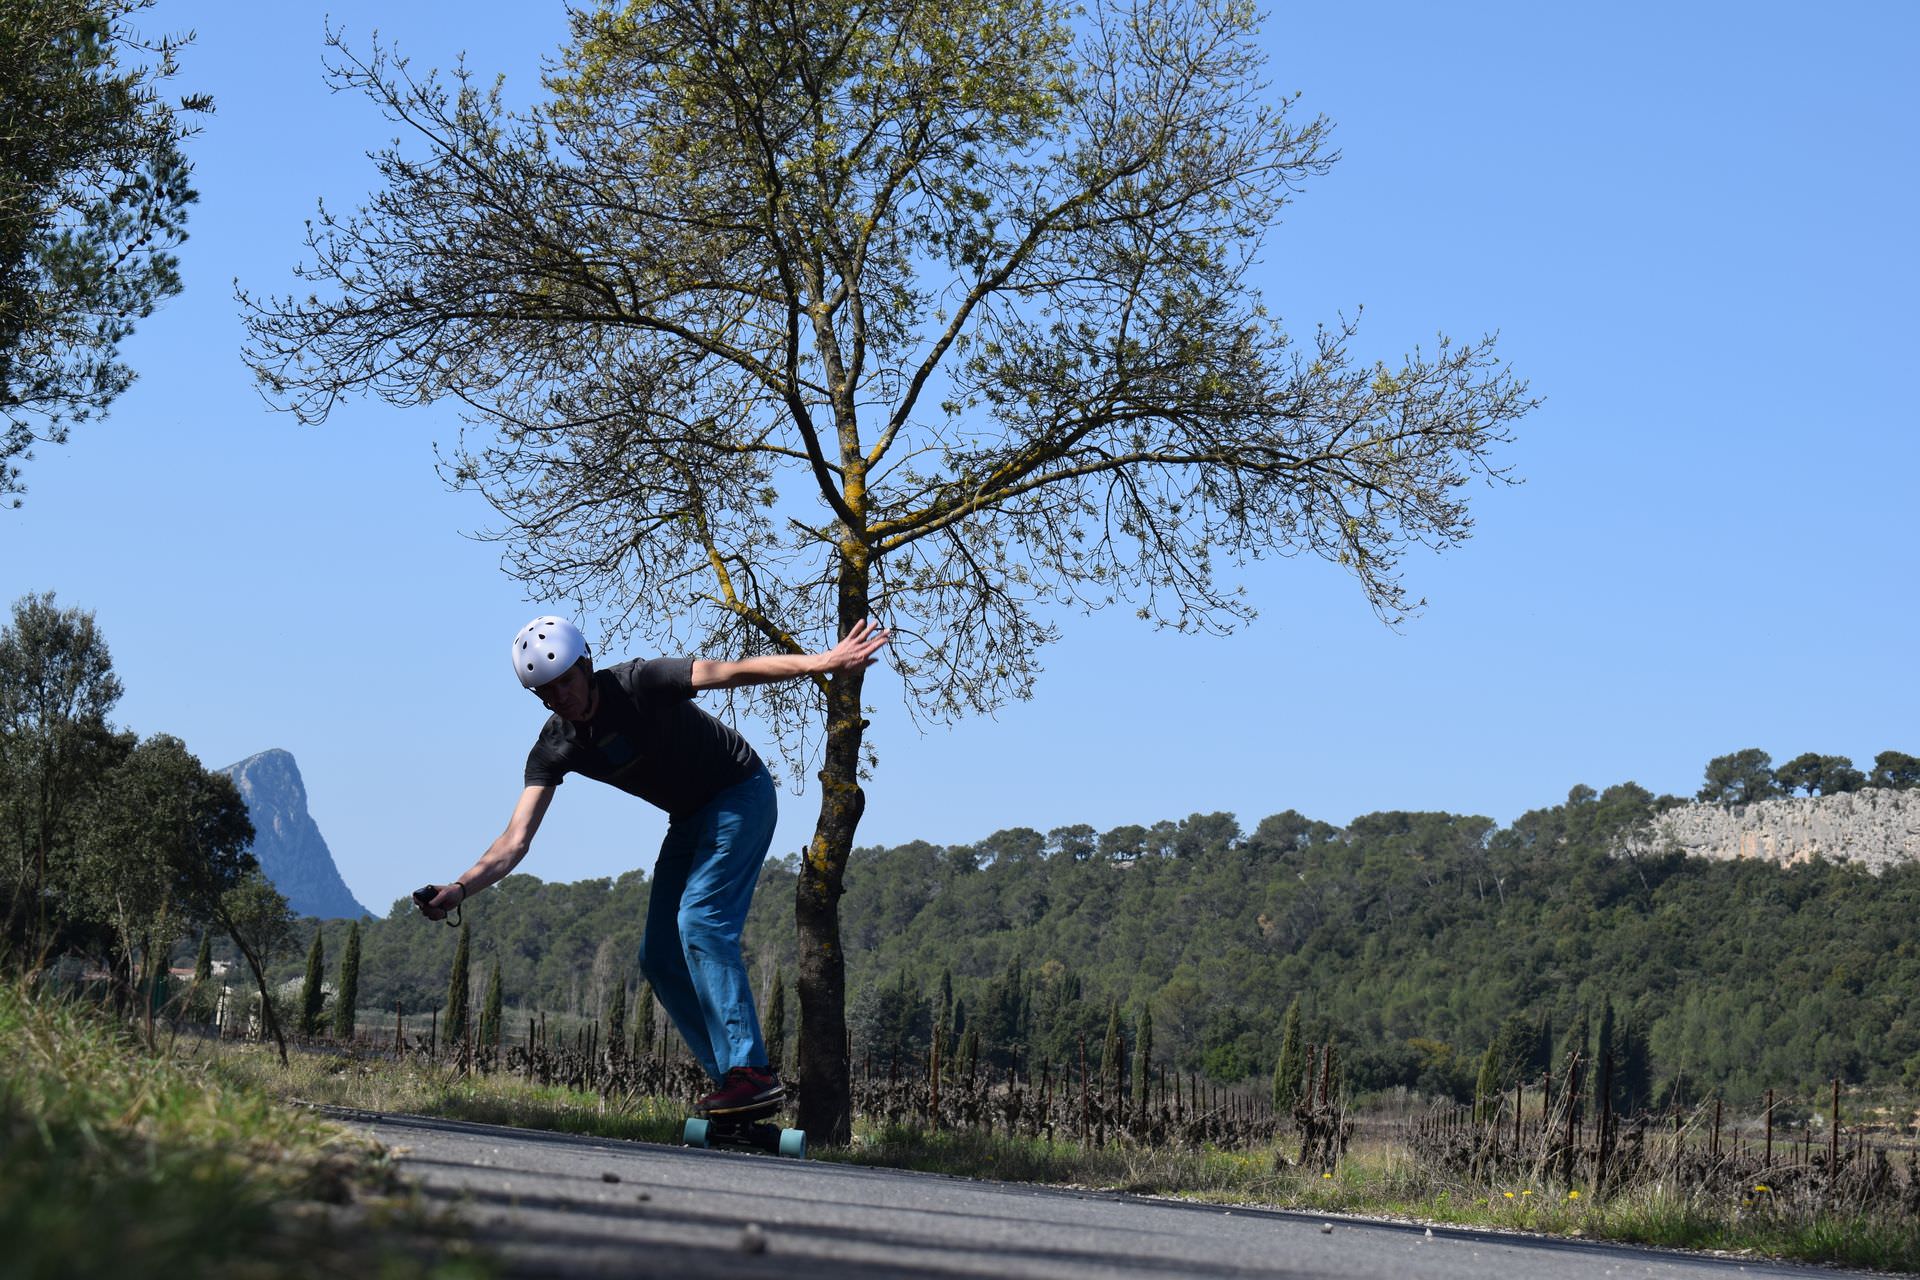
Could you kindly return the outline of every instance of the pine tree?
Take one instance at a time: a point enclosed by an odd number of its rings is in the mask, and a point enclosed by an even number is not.
[[[321,1013],[324,999],[322,980],[324,962],[322,929],[316,927],[307,959],[306,970],[300,997],[299,1028],[303,1036],[316,1036],[322,1027]]]
[[[1284,1017],[1282,1043],[1274,1074],[1272,1095],[1274,1110],[1281,1115],[1291,1115],[1301,1098],[1306,1067],[1300,1001],[1297,995],[1290,1004]]]
[[[351,926],[343,953],[333,1012],[333,1032],[336,1039],[351,1042],[356,1030],[358,980],[361,952],[361,930],[357,919]]]
[[[617,1059],[623,1051],[626,1033],[627,1007],[627,993],[624,977],[613,982],[607,1013],[606,1044],[610,1056]]]
[[[770,1070],[778,1075],[783,1067],[786,1032],[786,1014],[785,981],[783,968],[776,965],[771,989],[769,993],[764,1037],[767,1050]]]
[[[498,1048],[502,1040],[503,1028],[503,993],[500,962],[496,956],[493,962],[484,998],[478,1037],[480,1044]]]
[[[449,980],[446,1012],[441,1022],[443,1046],[458,1045],[465,1038],[469,1008],[469,974],[470,932],[469,923],[463,920],[459,930],[459,935]]]

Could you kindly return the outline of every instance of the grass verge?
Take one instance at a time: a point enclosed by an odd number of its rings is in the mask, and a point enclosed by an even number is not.
[[[1250,1152],[1081,1146],[1077,1142],[861,1124],[849,1148],[809,1150],[815,1158],[978,1178],[1170,1196],[1214,1202],[1556,1235],[1920,1273],[1920,1220],[1900,1215],[1851,1214],[1770,1203],[1764,1195],[1726,1200],[1656,1184],[1594,1196],[1589,1188],[1554,1185],[1474,1186],[1421,1167],[1404,1148],[1385,1140],[1357,1146],[1331,1174],[1289,1165],[1270,1148]],[[284,1070],[270,1051],[256,1046],[223,1045],[214,1050],[213,1070],[249,1090],[373,1111],[402,1111],[548,1130],[660,1142],[677,1142],[685,1106],[658,1098],[604,1099],[595,1094],[540,1086],[507,1075],[464,1077],[449,1069],[415,1061],[305,1054]]]
[[[95,1009],[28,993],[11,982],[0,984],[0,1241],[6,1241],[0,1269],[6,1276],[128,1280],[165,1276],[261,1277],[458,1278],[487,1276],[490,1269],[399,1191],[378,1149],[280,1104],[270,1095],[213,1080],[200,1068],[146,1052],[127,1032]]]

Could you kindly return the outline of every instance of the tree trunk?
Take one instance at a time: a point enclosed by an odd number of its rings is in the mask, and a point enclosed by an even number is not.
[[[262,1002],[262,1015],[265,1025],[274,1037],[282,1067],[288,1066],[288,1056],[284,1037],[276,1016],[262,965],[255,952],[223,908],[217,911],[218,921],[243,954],[254,976]]]
[[[826,745],[821,773],[822,798],[814,836],[806,851],[796,890],[800,1024],[798,1063],[800,1097],[798,1121],[811,1140],[830,1146],[848,1143],[851,1133],[851,1096],[845,1012],[845,974],[838,909],[847,860],[864,806],[864,794],[859,785],[860,749],[866,724],[861,713],[862,672],[845,672],[831,679],[828,692]],[[848,570],[841,584],[841,634],[866,615],[865,572]]]

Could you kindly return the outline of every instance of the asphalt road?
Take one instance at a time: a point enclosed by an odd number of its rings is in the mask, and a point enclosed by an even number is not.
[[[401,1174],[418,1182],[429,1201],[457,1211],[515,1275],[547,1277],[829,1277],[970,1276],[1132,1280],[1196,1276],[1560,1280],[1642,1277],[1672,1280],[1836,1276],[1832,1269],[1735,1260],[1557,1239],[1335,1219],[1300,1213],[1206,1206],[1114,1194],[1072,1191],[756,1155],[571,1136],[429,1118],[328,1109],[329,1115],[395,1149]]]

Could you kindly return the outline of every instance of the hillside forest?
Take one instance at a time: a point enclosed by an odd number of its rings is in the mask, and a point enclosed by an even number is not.
[[[1836,1077],[1853,1084],[1920,1087],[1920,865],[1874,875],[1842,862],[1789,865],[1625,852],[1627,837],[1659,810],[1683,803],[1628,782],[1599,791],[1586,786],[1503,827],[1483,817],[1438,813],[1374,812],[1340,827],[1286,810],[1247,828],[1226,812],[1116,828],[1003,829],[974,844],[858,848],[850,861],[843,911],[855,1056],[920,1057],[940,1025],[958,1045],[972,1032],[983,1063],[1065,1061],[1078,1045],[1151,1018],[1155,1061],[1227,1084],[1270,1076],[1296,999],[1308,1039],[1342,1045],[1345,1081],[1358,1094],[1395,1088],[1468,1100],[1486,1061],[1510,1078],[1577,1049],[1616,1054],[1623,1104],[1798,1088]],[[635,962],[650,882],[641,872],[562,885],[516,874],[469,905],[474,1005],[497,963],[510,1009],[594,1019],[640,994]],[[362,923],[359,1008],[424,1014],[445,1003],[457,931],[428,924],[403,901],[385,919]],[[761,999],[794,968],[794,862],[767,862],[744,941]],[[1696,803],[1733,803],[1790,790],[1762,752],[1716,758]],[[1920,783],[1920,760],[1887,751],[1869,776],[1824,756],[1840,790]],[[277,974],[295,981],[317,924],[305,921],[281,947]],[[339,957],[348,923],[320,925],[324,956]]]

